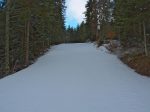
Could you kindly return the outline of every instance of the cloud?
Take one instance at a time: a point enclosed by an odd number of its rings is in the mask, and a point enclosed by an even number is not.
[[[83,13],[84,13],[86,9],[85,10],[85,5],[87,1],[88,0],[67,0],[66,3],[67,7],[66,14],[66,18],[67,18],[66,22],[74,20],[78,22],[79,25],[82,21],[83,21],[85,17]]]

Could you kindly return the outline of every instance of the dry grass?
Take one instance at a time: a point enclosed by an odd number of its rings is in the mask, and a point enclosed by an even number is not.
[[[135,69],[135,71],[143,75],[148,76],[150,77],[150,57],[146,56],[142,54],[137,54],[139,55],[126,55],[122,58],[123,62],[124,62],[130,66],[131,68]]]

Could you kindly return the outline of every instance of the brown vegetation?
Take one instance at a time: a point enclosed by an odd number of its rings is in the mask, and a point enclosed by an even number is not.
[[[146,56],[142,54],[134,55],[128,55],[130,54],[126,55],[125,56],[121,58],[121,60],[135,70],[136,72],[141,74],[145,76],[149,76],[150,78],[150,57]]]

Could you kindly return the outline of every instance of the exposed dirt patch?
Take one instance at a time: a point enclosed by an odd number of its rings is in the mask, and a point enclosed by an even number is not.
[[[150,77],[150,56],[146,56],[142,53],[144,52],[142,48],[133,47],[131,48],[125,49],[121,46],[120,46],[119,42],[118,42],[114,40],[115,41],[112,41],[108,44],[105,45],[106,48],[110,51],[116,55],[126,64],[133,69],[138,73],[142,75]]]
[[[150,57],[146,56],[142,54],[134,55],[133,54],[131,55],[128,54],[121,58],[122,61],[128,65],[129,65],[129,67],[133,68],[136,72],[146,76],[149,76],[150,78]]]

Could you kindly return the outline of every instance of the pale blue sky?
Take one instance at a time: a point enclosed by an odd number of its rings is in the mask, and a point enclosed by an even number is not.
[[[86,4],[88,0],[66,0],[66,4],[67,8],[66,13],[66,26],[69,26],[70,24],[70,26],[75,28],[75,27],[83,21],[84,21],[84,19],[85,17],[83,13],[84,13],[86,9],[85,8],[85,4]]]
[[[70,19],[68,16],[66,19],[66,25],[65,23],[66,27],[70,26],[74,28],[76,28],[79,23],[78,22],[76,19]]]

